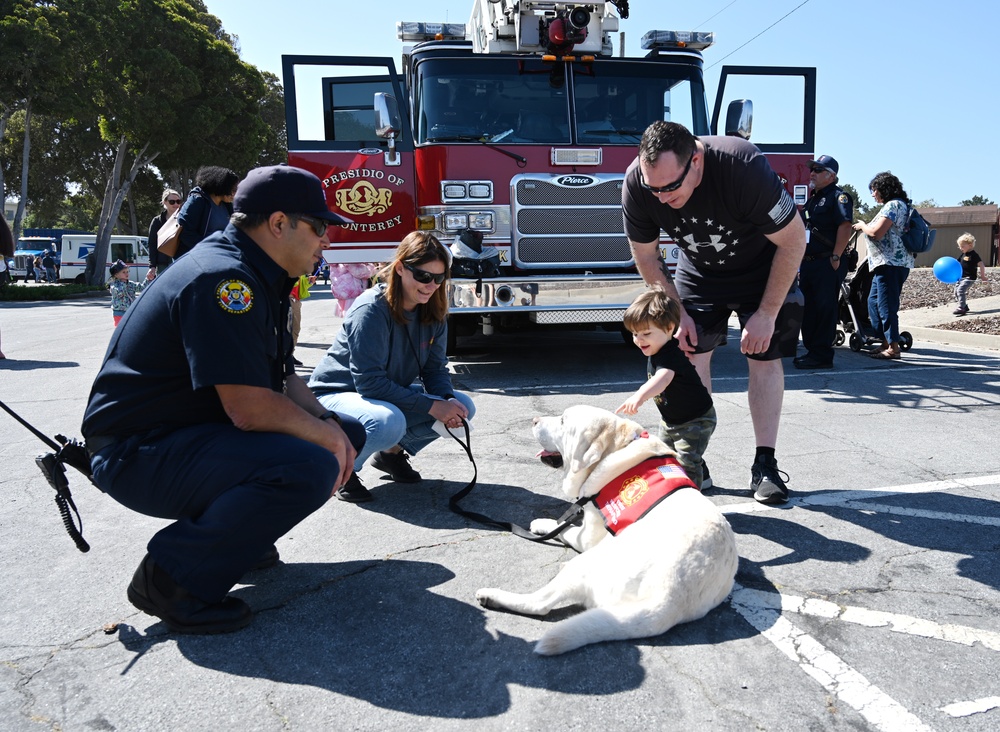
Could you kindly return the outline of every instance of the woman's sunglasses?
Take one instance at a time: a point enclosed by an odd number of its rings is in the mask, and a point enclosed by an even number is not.
[[[169,199],[165,202],[170,205],[178,205],[182,202],[178,199]]]
[[[439,285],[444,282],[447,277],[447,272],[438,274],[429,272],[405,263],[403,265],[406,270],[410,271],[416,281],[422,284],[428,284],[432,282]]]

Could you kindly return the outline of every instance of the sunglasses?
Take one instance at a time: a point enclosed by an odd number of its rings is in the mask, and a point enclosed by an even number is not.
[[[326,232],[328,227],[328,223],[327,221],[303,214],[296,214],[290,218],[292,218],[307,223],[313,230],[318,237],[323,237]]]
[[[438,274],[429,272],[415,267],[404,262],[403,266],[406,270],[410,271],[415,281],[422,284],[428,284],[432,282],[438,285],[444,282],[447,277],[447,272]]]
[[[692,153],[681,175],[676,181],[665,186],[656,187],[648,185],[645,181],[643,176],[641,166],[639,169],[640,185],[647,190],[653,193],[666,193],[674,191],[681,187],[691,167],[693,159],[694,153]]]
[[[165,202],[170,205],[178,205],[182,202],[178,199],[169,199]]]

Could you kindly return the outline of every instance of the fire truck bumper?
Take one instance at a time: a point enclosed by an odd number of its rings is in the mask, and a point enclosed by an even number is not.
[[[620,321],[625,310],[644,289],[643,281],[638,275],[602,275],[598,276],[564,276],[534,277],[521,279],[505,277],[478,280],[454,279],[449,281],[449,307],[452,315],[472,315],[520,312],[525,314],[533,321],[541,324],[570,323],[599,323]]]

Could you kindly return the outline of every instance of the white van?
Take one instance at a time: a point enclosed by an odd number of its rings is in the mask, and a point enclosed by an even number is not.
[[[130,277],[134,282],[144,280],[149,266],[148,241],[145,236],[135,236],[113,235],[110,242],[108,260],[103,266],[103,280],[109,279],[108,269],[112,264],[120,259],[131,268]],[[96,240],[96,234],[65,234],[62,238],[60,279],[83,283],[86,266],[86,257],[93,250]]]

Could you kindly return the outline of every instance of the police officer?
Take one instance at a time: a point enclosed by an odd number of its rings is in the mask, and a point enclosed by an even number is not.
[[[227,594],[247,570],[277,564],[276,540],[323,504],[349,477],[366,432],[359,422],[324,409],[293,369],[288,294],[298,276],[312,273],[327,243],[327,224],[346,222],[328,209],[320,179],[306,171],[285,165],[253,169],[239,185],[231,221],[223,231],[214,233],[155,279],[127,312],[113,336],[91,392],[82,427],[95,481],[102,491],[132,510],[175,521],[154,535],[126,593],[135,607],[162,620],[173,632],[216,633],[235,630],[249,624],[252,612],[244,601]]]
[[[801,369],[833,369],[834,346],[840,289],[848,268],[840,261],[850,240],[853,214],[853,202],[850,196],[837,186],[839,166],[836,160],[828,155],[822,155],[810,163],[810,184],[814,192],[805,205],[804,210],[809,238],[800,269],[800,286],[805,300],[801,334],[806,353],[792,361],[795,367]]]

